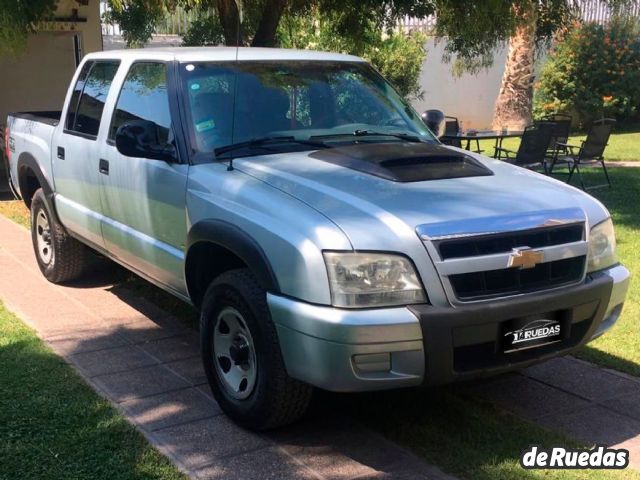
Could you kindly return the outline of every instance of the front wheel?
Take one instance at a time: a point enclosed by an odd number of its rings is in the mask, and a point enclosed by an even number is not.
[[[34,251],[38,265],[43,275],[51,282],[58,283],[69,281],[77,278],[84,270],[88,261],[88,251],[87,247],[67,234],[64,229],[55,219],[42,189],[38,189],[33,196],[31,203],[31,232]]]
[[[255,430],[266,430],[291,423],[303,415],[311,398],[312,387],[291,378],[287,374],[282,357],[277,334],[266,303],[266,294],[248,268],[225,272],[211,284],[204,296],[201,315],[201,348],[204,366],[213,394],[223,411],[240,425]]]

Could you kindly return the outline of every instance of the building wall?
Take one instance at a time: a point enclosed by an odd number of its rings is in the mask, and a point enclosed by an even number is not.
[[[429,109],[440,109],[447,115],[457,117],[462,124],[462,128],[487,129],[491,127],[494,106],[498,95],[506,59],[506,48],[502,48],[496,51],[493,66],[487,70],[476,74],[465,74],[458,78],[454,77],[451,71],[451,65],[443,62],[442,57],[445,41],[436,42],[433,38],[427,41],[427,56],[423,64],[420,83],[424,93],[423,99],[414,101],[413,105],[419,113]]]
[[[44,110],[61,110],[66,92],[76,68],[76,56],[74,46],[74,36],[78,35],[80,39],[80,57],[87,53],[102,50],[102,41],[99,8],[99,0],[89,0],[88,6],[83,6],[74,0],[59,0],[55,16],[59,19],[68,19],[73,16],[73,10],[77,8],[78,18],[85,18],[87,22],[58,21],[45,23],[39,28],[39,32],[28,39],[26,50],[16,55],[6,55],[0,58],[0,125],[5,124],[8,113],[15,111]]]

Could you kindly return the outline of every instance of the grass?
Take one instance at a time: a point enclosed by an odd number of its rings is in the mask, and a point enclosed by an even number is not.
[[[570,470],[523,470],[519,464],[520,453],[530,444],[539,444],[548,447],[556,445],[583,447],[561,435],[539,427],[500,410],[457,387],[347,395],[322,394],[316,402],[324,409],[346,411],[383,435],[405,446],[447,472],[466,478],[482,480],[551,480],[640,479],[640,473],[634,470],[616,471]],[[634,273],[624,312],[616,327],[599,339],[577,352],[577,356],[601,365],[640,376],[640,335],[637,325],[640,315],[640,255],[640,205],[637,201],[640,196],[640,168],[618,168],[611,171],[614,188],[593,192],[611,210],[616,226],[619,259]],[[172,297],[153,286],[139,279],[127,277],[120,286],[131,289],[188,321],[193,322],[196,316]],[[600,172],[589,171],[584,174],[587,183],[600,182]],[[28,224],[23,218],[19,223]]]
[[[640,161],[640,131],[634,132],[622,132],[612,134],[610,141],[605,153],[605,157],[607,161]],[[494,153],[495,140],[480,140],[480,147],[486,155],[492,156]],[[517,138],[508,138],[503,141],[503,148],[517,150],[520,140]],[[586,139],[585,135],[571,136],[568,143],[575,145],[580,145],[580,141]],[[472,147],[476,144],[472,142]]]
[[[27,228],[31,227],[30,226],[29,212],[28,210],[22,201],[13,200],[11,201],[0,201],[0,214],[5,216],[17,223]]]
[[[100,479],[111,480],[186,479],[165,457],[158,452],[105,400],[99,396],[60,358],[50,351],[36,335],[0,304],[0,404],[0,479]]]
[[[619,168],[610,170],[614,189],[593,190],[594,195],[604,203],[611,212],[616,230],[618,259],[632,272],[631,283],[621,318],[613,329],[583,349],[577,352],[577,356],[601,365],[625,372],[640,377],[640,333],[638,326],[640,319],[640,202],[640,168]],[[592,184],[602,182],[601,172],[591,171],[585,174],[585,182]]]
[[[556,433],[546,430],[501,411],[458,388],[451,387],[422,391],[385,392],[354,396],[346,402],[348,411],[370,427],[379,431],[389,438],[407,447],[430,462],[438,465],[446,471],[464,478],[481,480],[552,479],[572,480],[619,479],[640,479],[640,473],[628,469],[616,472],[603,472],[591,470],[523,470],[518,463],[522,451],[531,444],[538,444],[548,447],[556,445],[569,446],[581,446]],[[617,324],[610,332],[578,351],[575,355],[599,365],[640,376],[640,334],[638,327],[640,316],[640,206],[640,168],[622,168],[611,171],[614,188],[594,191],[595,195],[611,210],[616,226],[619,258],[633,274],[624,312]],[[589,171],[584,175],[587,184],[601,183],[601,172]],[[344,400],[340,399],[334,408],[345,408]]]
[[[593,480],[599,479],[640,480],[640,473],[630,469],[614,472],[591,470],[523,470],[519,464],[520,455],[529,445],[536,444],[548,448],[554,446],[582,448],[586,447],[563,436],[529,423],[466,394],[462,390],[451,388],[419,389],[361,394],[346,396],[327,395],[326,403],[323,408],[345,411],[388,438],[408,448],[432,464],[437,465],[446,472],[464,478],[478,480]]]

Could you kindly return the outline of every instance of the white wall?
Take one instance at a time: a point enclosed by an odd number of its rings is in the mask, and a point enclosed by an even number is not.
[[[496,99],[498,95],[506,58],[506,48],[498,49],[495,54],[493,67],[474,75],[470,74],[465,74],[459,78],[454,77],[451,71],[451,64],[447,64],[442,61],[442,55],[445,45],[444,41],[437,42],[432,38],[427,41],[427,56],[423,65],[420,82],[425,95],[423,99],[412,102],[415,109],[420,113],[428,109],[438,109],[443,111],[446,115],[455,116],[461,121],[463,129],[471,128],[480,129],[490,128]]]

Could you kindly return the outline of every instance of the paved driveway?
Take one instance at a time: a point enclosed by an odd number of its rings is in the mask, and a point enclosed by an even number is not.
[[[66,287],[49,284],[40,273],[32,253],[30,235],[26,230],[0,215],[0,297],[11,310],[38,332],[39,336],[76,369],[96,391],[114,403],[147,438],[182,470],[194,478],[213,479],[342,479],[361,478],[452,479],[405,450],[347,418],[335,415],[310,418],[295,426],[271,434],[256,434],[238,427],[223,414],[212,397],[200,362],[197,332],[151,304],[113,286],[113,274],[102,271],[92,273],[81,283]]]

